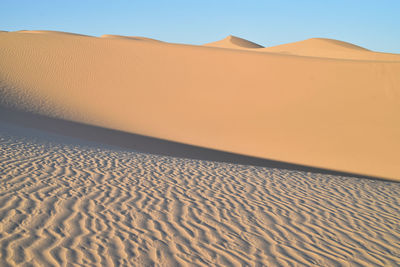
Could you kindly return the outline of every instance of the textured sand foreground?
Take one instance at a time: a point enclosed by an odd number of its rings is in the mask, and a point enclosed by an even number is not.
[[[245,40],[231,36],[221,41],[202,46],[171,44],[146,38],[110,36],[96,37],[45,31],[0,32],[0,105],[54,117],[193,145],[268,159],[396,180],[400,179],[400,55],[374,52],[345,42],[326,39],[311,39],[295,43],[265,48]]]
[[[49,134],[0,122],[0,266],[47,266],[76,264],[83,266],[122,266],[126,265],[149,266],[153,265],[168,266],[188,265],[193,266],[262,266],[398,266],[400,262],[400,184],[392,182],[229,164],[142,154]]]

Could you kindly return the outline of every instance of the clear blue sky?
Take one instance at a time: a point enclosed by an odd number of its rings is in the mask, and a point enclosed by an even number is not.
[[[17,30],[57,30],[97,36],[104,34],[132,35],[149,37],[171,42],[197,44],[201,44],[221,39],[230,34],[245,38],[263,45],[269,46],[316,37],[323,37],[337,39],[353,43],[377,51],[400,53],[400,0],[251,0],[161,0],[157,1],[145,0],[141,1],[129,0],[24,0],[0,0],[0,30],[12,31]]]

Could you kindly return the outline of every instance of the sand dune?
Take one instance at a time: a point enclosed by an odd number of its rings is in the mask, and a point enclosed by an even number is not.
[[[383,61],[393,61],[397,62],[400,61],[400,55],[394,54],[373,52],[362,47],[349,43],[331,39],[321,38],[313,38],[302,41],[270,47],[263,48],[262,51],[272,52],[276,52],[285,54],[305,56],[329,58],[344,59],[360,60]]]
[[[162,42],[162,41],[150,38],[134,36],[126,36],[116,35],[112,35],[104,34],[106,35],[102,35],[101,38],[107,38],[120,39],[142,41],[147,41]]]
[[[248,166],[159,156],[117,149],[99,144],[85,142],[0,122],[0,266],[9,266],[193,266],[397,266],[400,262],[400,222],[399,183]]]
[[[245,48],[246,49],[263,48],[264,47],[260,45],[250,41],[234,36],[230,35],[225,38],[219,41],[214,42],[203,45],[206,46],[216,47],[225,48],[232,48],[237,49],[237,48],[241,49]]]
[[[224,39],[214,42],[206,44],[203,46],[217,47],[222,48],[237,49],[260,52],[271,52],[286,55],[326,58],[371,61],[381,61],[400,62],[400,55],[396,54],[374,52],[362,47],[350,43],[332,39],[322,38],[313,38],[297,42],[270,47],[265,47],[247,40],[233,36],[229,36]]]
[[[58,31],[40,30],[21,30],[19,31],[14,32],[17,33],[32,34],[49,35],[63,35],[82,36],[89,37],[91,36],[81,34],[66,32]]]
[[[1,105],[44,115],[183,143],[256,157],[391,179],[400,179],[400,125],[398,121],[400,110],[400,65],[399,56],[372,52],[333,41],[318,40],[302,43],[296,53],[307,56],[285,55],[280,52],[267,52],[269,48],[247,49],[217,49],[213,47],[174,44],[159,42],[145,42],[133,39],[113,38],[100,38],[49,32],[43,33],[8,32],[0,34],[0,79]],[[322,58],[325,49],[318,50],[313,47],[322,47],[321,42],[346,53],[345,59]],[[311,56],[306,48],[308,43],[315,54]]]
[[[39,31],[15,32],[0,32],[0,266],[353,266],[396,266],[400,264],[400,183],[345,175],[334,170],[400,180],[400,134],[400,66],[399,55],[376,53],[340,41],[316,39],[265,49],[235,36],[206,46],[178,45],[146,38],[105,35],[100,38],[59,32]]]

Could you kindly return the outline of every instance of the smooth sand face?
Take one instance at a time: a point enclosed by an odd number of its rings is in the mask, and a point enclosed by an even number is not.
[[[399,55],[376,53],[335,41],[317,39],[306,41],[273,51],[269,48],[222,49],[213,47],[182,45],[117,38],[100,38],[49,32],[10,32],[0,34],[0,64],[1,104],[54,117],[216,149],[265,158],[392,179],[400,179],[400,125],[398,121],[400,113],[400,64]],[[295,55],[285,55],[288,51]]]
[[[400,208],[399,197],[400,183],[239,165],[165,157],[107,148],[100,144],[89,143],[0,123],[0,266],[7,266],[241,266],[398,266],[400,259]]]

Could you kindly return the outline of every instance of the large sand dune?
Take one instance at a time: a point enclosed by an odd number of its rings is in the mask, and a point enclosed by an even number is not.
[[[347,172],[396,180],[400,180],[400,64],[399,55],[377,53],[336,40],[314,39],[266,49],[243,39],[232,37],[204,46],[178,45],[141,37],[105,35],[100,38],[59,32],[39,31],[0,32],[0,266],[396,266],[400,264],[400,183],[375,179],[359,178],[342,173]]]
[[[399,179],[400,175],[400,71],[399,55],[376,53],[337,41],[316,39],[276,48],[248,48],[246,41],[240,40],[239,45],[245,49],[182,45],[140,40],[136,38],[100,38],[69,34],[37,31],[33,32],[0,32],[0,73],[1,103],[5,106],[58,118],[215,149],[257,157],[391,179]]]
[[[242,38],[231,35],[219,41],[214,42],[206,44],[203,46],[217,47],[224,48],[243,49],[253,49],[262,48],[264,47],[260,45]]]

